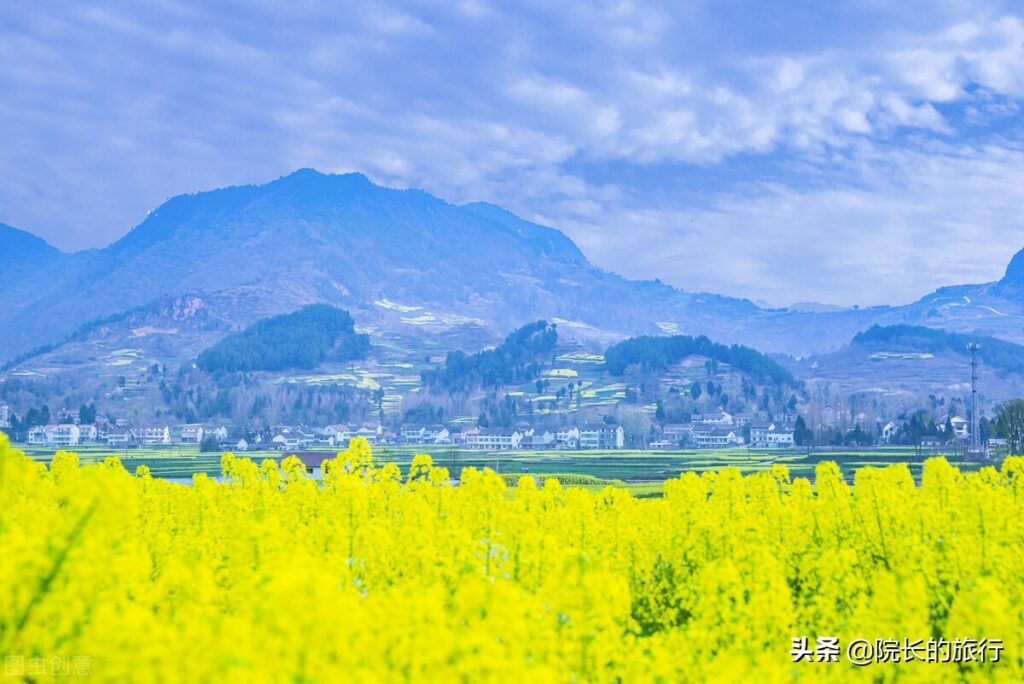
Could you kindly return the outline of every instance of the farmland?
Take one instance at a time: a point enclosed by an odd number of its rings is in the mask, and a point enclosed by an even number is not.
[[[489,470],[465,469],[460,487],[450,487],[447,467],[421,455],[402,474],[394,463],[380,464],[362,439],[329,463],[324,481],[312,482],[297,459],[258,464],[248,459],[219,458],[223,481],[200,475],[190,488],[152,478],[145,467],[130,473],[119,460],[60,453],[44,468],[15,452],[0,438],[0,584],[0,651],[28,660],[35,654],[87,658],[88,673],[98,681],[823,681],[1018,681],[1024,677],[1021,542],[1023,460],[966,474],[939,458],[924,463],[919,486],[904,465],[859,469],[850,484],[826,461],[815,466],[813,484],[780,464],[744,476],[735,468],[676,477],[659,484],[663,497],[653,498],[610,487],[568,487],[523,475],[512,486]],[[910,657],[855,664],[794,658],[795,640],[833,634],[843,648],[859,639],[935,640],[950,658],[927,665]],[[952,643],[970,639],[984,646],[954,652]],[[713,456],[746,467],[738,453]],[[152,461],[212,456],[147,456]]]
[[[674,478],[685,472],[703,473],[729,467],[745,474],[766,471],[779,464],[785,465],[794,476],[813,478],[815,469],[822,461],[836,462],[849,477],[856,468],[906,464],[914,478],[919,480],[924,460],[942,454],[941,450],[922,451],[911,448],[884,448],[865,450],[825,450],[821,451],[724,449],[660,451],[625,450],[551,451],[508,451],[492,452],[476,451],[433,445],[375,446],[375,459],[380,463],[394,463],[406,472],[415,454],[428,453],[456,477],[464,467],[490,468],[501,474],[518,475],[579,474],[610,481],[617,480],[632,491],[650,491],[664,480]],[[220,473],[220,454],[200,454],[197,447],[149,448],[122,450],[91,446],[75,448],[82,462],[101,462],[108,456],[116,454],[130,471],[141,465],[148,467],[155,478],[188,479],[198,472],[213,476]],[[47,463],[52,459],[53,449],[22,446],[23,450],[34,459]],[[258,461],[268,458],[280,461],[286,454],[279,451],[251,451],[239,455]],[[954,460],[951,456],[949,461],[966,472],[976,471],[985,464]]]

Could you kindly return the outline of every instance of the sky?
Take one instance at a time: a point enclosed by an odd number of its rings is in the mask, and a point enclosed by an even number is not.
[[[607,2],[366,2],[155,2],[5,3],[0,14],[0,221],[36,234],[67,251],[106,246],[170,196],[230,185],[266,182],[305,166],[328,172],[360,171],[382,185],[423,188],[451,202],[488,201],[568,233],[595,265],[633,278],[658,279],[683,289],[740,296],[780,306],[800,301],[866,305],[910,302],[942,285],[997,280],[1024,240],[1024,13],[1019,3],[946,0]]]

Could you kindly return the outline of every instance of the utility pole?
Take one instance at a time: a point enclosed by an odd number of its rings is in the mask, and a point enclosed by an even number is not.
[[[981,456],[980,435],[980,427],[978,407],[978,398],[977,383],[978,379],[977,370],[977,352],[981,349],[981,345],[972,341],[966,346],[971,353],[971,456]]]

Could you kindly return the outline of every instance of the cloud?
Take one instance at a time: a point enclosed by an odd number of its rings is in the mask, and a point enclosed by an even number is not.
[[[697,1],[669,10],[643,2],[453,3],[432,8],[420,3],[195,3],[163,2],[100,8],[70,4],[42,14],[23,4],[8,8],[0,38],[0,130],[5,131],[0,153],[0,220],[35,232],[66,249],[100,246],[117,238],[169,195],[232,184],[265,181],[305,166],[336,171],[360,170],[386,185],[423,187],[452,201],[488,200],[566,229],[599,265],[636,276],[661,278],[691,288],[776,300],[801,299],[867,303],[924,294],[932,285],[997,273],[1022,236],[1012,230],[1012,203],[1019,200],[1019,106],[1024,94],[1024,21],[995,2],[854,3],[807,8]],[[970,234],[981,244],[951,252],[930,246],[958,241]],[[806,267],[779,269],[787,258],[801,259]]]

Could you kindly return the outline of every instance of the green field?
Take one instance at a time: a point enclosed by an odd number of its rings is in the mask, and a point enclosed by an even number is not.
[[[396,463],[405,470],[416,453],[430,453],[437,464],[448,468],[456,478],[463,467],[491,468],[513,480],[522,473],[540,477],[555,475],[581,475],[596,479],[587,484],[570,484],[570,486],[600,487],[609,484],[625,486],[638,495],[659,495],[661,481],[677,477],[682,472],[703,472],[734,466],[746,474],[768,469],[779,462],[787,465],[792,476],[813,478],[815,466],[824,461],[835,461],[848,476],[860,467],[879,467],[907,462],[915,479],[919,478],[924,459],[942,454],[936,451],[921,452],[912,448],[890,448],[867,450],[807,451],[787,450],[749,450],[745,449],[654,451],[621,450],[481,452],[434,445],[375,446],[375,460],[385,463]],[[220,475],[220,454],[200,454],[197,447],[152,448],[117,450],[96,446],[74,448],[83,462],[100,461],[110,455],[117,455],[131,472],[140,465],[147,466],[155,478],[186,479],[199,472],[214,476]],[[53,449],[21,446],[28,455],[47,464],[53,455]],[[251,451],[241,455],[259,461],[265,458],[281,459],[283,453],[278,451]],[[963,471],[974,471],[989,463],[967,462],[946,457]]]

